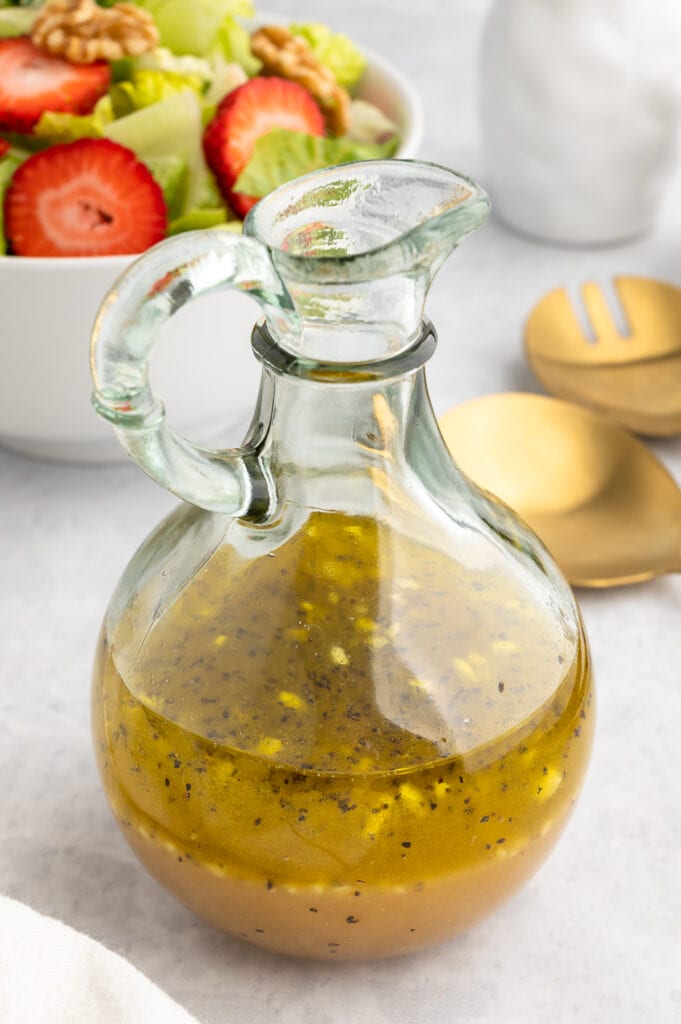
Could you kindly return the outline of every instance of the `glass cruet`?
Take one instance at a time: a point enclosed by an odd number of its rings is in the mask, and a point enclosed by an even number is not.
[[[540,542],[510,510],[463,477],[446,451],[427,393],[424,368],[436,337],[422,310],[433,275],[460,240],[484,221],[488,206],[484,193],[467,178],[437,166],[409,161],[377,161],[326,169],[284,185],[253,208],[241,236],[219,231],[196,232],[162,243],[135,262],[106,298],[95,326],[92,354],[96,406],[142,469],[185,501],[147,538],[125,571],[105,617],[94,673],[93,716],[96,754],[108,799],[124,835],[146,868],[185,904],[216,926],[269,950],[332,960],[385,956],[412,951],[465,929],[500,905],[536,870],[558,838],[579,792],[590,750],[593,721],[588,650],[572,592]],[[240,449],[201,449],[172,432],[148,383],[149,355],[162,323],[189,300],[216,287],[249,291],[265,315],[252,332],[253,351],[262,364],[262,383],[252,424]]]

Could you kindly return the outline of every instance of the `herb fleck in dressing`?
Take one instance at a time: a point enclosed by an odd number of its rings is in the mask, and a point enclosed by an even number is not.
[[[557,840],[581,785],[592,734],[590,677],[583,635],[536,601],[521,577],[503,577],[495,565],[475,572],[425,544],[409,539],[370,518],[313,512],[299,531],[270,556],[247,560],[228,543],[219,549],[155,623],[124,678],[117,636],[105,637],[95,673],[94,716],[99,762],[108,796],[125,836],[149,870],[191,908],[226,931],[272,950],[331,959],[390,955],[414,950],[468,927],[502,903],[530,876]]]

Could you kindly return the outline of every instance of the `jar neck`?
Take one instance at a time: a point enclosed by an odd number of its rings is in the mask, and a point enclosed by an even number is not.
[[[355,364],[321,363],[297,358],[276,344],[262,325],[254,331],[253,347],[264,368],[259,402],[247,444],[255,447],[262,470],[272,493],[269,516],[275,516],[286,505],[376,516],[390,513],[396,500],[403,501],[410,490],[410,479],[427,451],[429,463],[442,458],[452,467],[438,429],[427,390],[424,366],[437,344],[431,325],[424,323],[417,342],[400,355],[372,363]]]
[[[323,284],[286,278],[286,286],[297,315],[295,319],[273,322],[272,326],[277,346],[295,358],[323,363],[343,363],[357,366],[382,361],[404,354],[417,343],[422,329],[424,303],[432,278],[432,266],[415,266],[411,273],[388,274],[374,281],[331,281]]]
[[[404,376],[425,365],[435,351],[438,339],[433,326],[428,319],[422,319],[414,330],[411,342],[396,353],[388,348],[375,358],[353,359],[346,349],[342,349],[346,359],[313,357],[306,353],[292,351],[289,345],[282,343],[269,329],[266,321],[259,322],[254,328],[251,341],[255,356],[263,365],[266,371],[277,377],[307,382],[311,384],[327,384],[345,388],[392,381]]]

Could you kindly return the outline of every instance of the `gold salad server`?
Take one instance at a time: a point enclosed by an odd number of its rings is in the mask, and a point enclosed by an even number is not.
[[[681,572],[681,489],[646,445],[597,414],[564,401],[532,394],[506,393],[471,400],[449,411],[440,420],[440,429],[457,464],[470,478],[514,508],[539,535],[573,585],[603,587],[642,581],[669,572]]]

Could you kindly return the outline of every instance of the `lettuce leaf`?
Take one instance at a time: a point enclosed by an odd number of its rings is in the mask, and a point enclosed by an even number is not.
[[[116,60],[109,61],[113,84],[125,80],[130,79],[137,65],[138,58],[126,55]]]
[[[189,183],[190,173],[188,160],[176,155],[149,156],[144,162],[163,191],[169,218],[178,217],[184,210],[189,189]]]
[[[193,168],[187,200],[186,209],[190,209],[194,207],[203,208],[211,208],[226,207],[225,201],[220,192],[215,179],[205,162],[205,158],[201,149]]]
[[[20,7],[8,7],[0,5],[0,36],[5,38],[18,36],[30,33],[33,21],[37,14],[36,8]]]
[[[352,41],[345,35],[333,33],[326,25],[318,23],[304,23],[289,25],[291,33],[305,39],[311,47],[318,60],[332,71],[338,83],[348,89],[356,85],[364,72],[366,65],[366,59]]]
[[[154,18],[159,31],[162,45],[179,55],[192,54],[203,56],[207,55],[215,44],[220,27],[227,17],[254,17],[254,11],[251,0],[134,0],[137,4],[150,12]]]
[[[351,102],[351,122],[348,136],[356,142],[367,143],[382,143],[397,135],[398,128],[397,124],[388,118],[385,113],[373,104],[366,101],[357,99]]]
[[[392,139],[383,144],[367,144],[355,142],[347,137],[329,138],[281,128],[276,128],[265,134],[256,141],[251,158],[235,183],[234,191],[256,197],[263,197],[280,185],[301,175],[331,165],[360,160],[388,158],[394,154],[397,147],[397,139]]]
[[[52,144],[71,142],[84,137],[100,138],[104,135],[106,126],[115,118],[111,99],[107,94],[97,102],[91,114],[82,116],[64,113],[45,111],[34,128],[34,135],[47,143]]]
[[[108,124],[105,129],[106,136],[134,151],[142,161],[153,156],[169,156],[176,155],[187,160],[191,165],[197,150],[201,147],[202,129],[200,99],[193,91],[181,90],[148,107],[143,107]]]
[[[192,55],[176,55],[166,48],[160,46],[142,54],[134,60],[133,66],[125,77],[131,78],[134,70],[152,70],[173,72],[179,75],[198,78],[205,82],[210,82],[213,77],[213,70],[209,61],[203,58]]]
[[[142,108],[148,107],[184,90],[190,90],[200,95],[203,87],[203,80],[199,76],[191,74],[181,74],[171,71],[142,68],[133,71],[131,80],[119,82],[112,86],[110,95],[115,117],[122,117]]]
[[[214,56],[220,56],[229,64],[240,64],[247,76],[251,77],[257,75],[262,67],[262,63],[252,54],[249,32],[232,16],[227,16],[222,22],[217,32],[211,52]]]
[[[239,232],[243,226],[240,221],[227,222],[228,212],[224,206],[216,208],[194,208],[169,222],[168,234],[172,235],[192,230],[199,230],[218,227]]]
[[[4,218],[3,214],[5,193],[16,170],[30,154],[13,149],[10,149],[0,160],[0,256],[6,254],[7,250],[7,241],[4,232]]]
[[[233,62],[226,62],[224,57],[220,54],[216,54],[213,59],[213,79],[203,98],[204,104],[203,118],[206,125],[214,115],[216,107],[227,94],[248,80],[247,74],[239,63]]]

